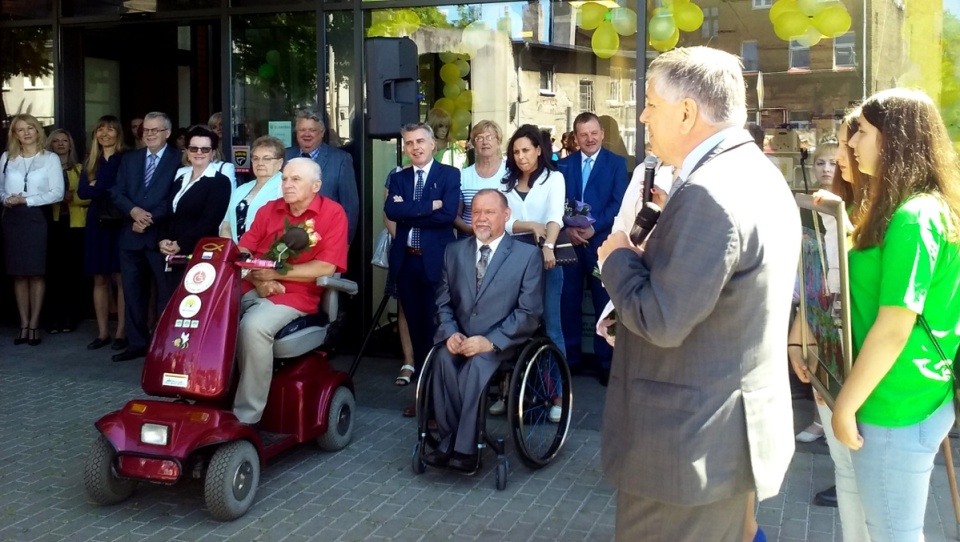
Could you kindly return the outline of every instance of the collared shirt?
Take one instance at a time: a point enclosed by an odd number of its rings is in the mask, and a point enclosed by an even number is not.
[[[309,152],[305,151],[301,146],[300,150],[301,154],[308,154],[312,160],[317,161],[320,151],[321,144],[316,147],[316,148]]]
[[[591,159],[592,163],[591,164],[591,168],[596,167],[597,158],[600,152],[599,147],[597,151],[592,155],[588,155],[583,151],[581,149],[581,172],[587,159]]]
[[[284,231],[285,222],[293,226],[304,223],[311,218],[314,222],[314,231],[321,237],[316,245],[301,252],[300,257],[288,259],[288,263],[297,264],[315,260],[333,264],[338,272],[345,272],[347,263],[347,220],[343,208],[333,200],[318,195],[313,198],[306,210],[298,217],[290,214],[289,205],[282,199],[271,201],[260,209],[253,224],[240,239],[239,245],[259,257],[268,251],[277,237]],[[286,292],[268,297],[271,302],[292,307],[303,313],[312,314],[317,312],[323,290],[315,281],[301,282],[284,280],[281,276],[280,280]],[[250,281],[243,280],[242,285],[244,294],[255,288]]]
[[[430,170],[434,162],[433,158],[422,168],[412,165],[413,172],[414,192],[418,178],[418,172],[423,170],[423,183],[424,181],[423,189],[425,193],[428,185],[426,185]],[[409,231],[406,245],[412,248],[413,246],[412,242],[413,238],[413,228]]]
[[[743,129],[735,126],[721,130],[715,134],[709,137],[698,145],[688,154],[684,160],[674,183],[673,189],[684,183],[701,159],[710,151],[733,132],[740,131]]]
[[[506,232],[500,234],[500,236],[485,244],[490,247],[490,252],[488,258],[488,263],[492,261],[494,255],[500,243],[503,239],[506,234]],[[477,245],[475,257],[475,263],[479,263],[481,255],[480,249],[484,244],[478,238],[475,245]]]
[[[155,153],[156,159],[154,164],[157,168],[168,145],[164,144],[160,150]],[[145,163],[145,173],[150,163],[150,158],[149,158],[152,153],[149,148],[146,148]]]

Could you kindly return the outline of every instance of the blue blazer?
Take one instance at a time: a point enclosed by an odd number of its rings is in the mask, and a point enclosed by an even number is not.
[[[124,153],[118,170],[116,183],[110,190],[112,201],[126,216],[120,231],[119,244],[120,249],[135,250],[147,248],[156,249],[160,238],[160,224],[171,208],[172,187],[176,173],[181,166],[182,153],[171,145],[167,145],[158,163],[149,187],[144,187],[144,180],[147,152],[146,148]],[[137,233],[132,230],[133,222],[129,215],[133,207],[139,207],[152,214],[154,224],[143,233]]]
[[[321,169],[321,177],[322,183],[319,194],[335,201],[342,206],[346,214],[348,222],[348,244],[352,242],[359,220],[359,201],[356,176],[355,176],[352,157],[346,152],[324,143],[319,146],[319,153],[316,160]],[[302,152],[299,146],[295,145],[286,149],[284,164],[294,158],[300,157]]]
[[[590,239],[589,245],[594,252],[610,234],[615,217],[619,211],[622,199],[629,182],[625,158],[601,147],[596,156],[586,188],[586,194],[582,194],[582,153],[578,151],[559,161],[557,165],[558,169],[564,176],[566,183],[566,198],[584,202],[591,206],[591,214],[596,221],[593,225],[596,234]]]
[[[392,280],[397,282],[397,274],[406,255],[407,240],[411,227],[420,227],[421,248],[428,280],[435,282],[440,282],[446,245],[454,241],[453,223],[456,217],[460,201],[460,171],[456,168],[433,161],[424,184],[424,190],[420,201],[414,201],[414,167],[408,167],[390,175],[388,182],[388,192],[384,208],[386,216],[397,223],[397,234],[392,244],[389,259],[389,272]],[[442,200],[442,207],[435,211],[431,209],[433,200]],[[402,202],[394,202],[394,196],[400,195]]]

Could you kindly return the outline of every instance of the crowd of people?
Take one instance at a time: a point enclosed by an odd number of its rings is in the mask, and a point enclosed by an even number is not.
[[[432,390],[441,444],[427,456],[430,463],[468,470],[476,463],[476,398],[494,370],[541,326],[575,372],[591,367],[607,391],[602,440],[604,474],[617,489],[617,540],[763,540],[752,514],[753,503],[778,493],[795,444],[825,434],[836,469],[836,492],[845,540],[920,540],[934,456],[954,422],[952,361],[960,345],[960,162],[935,104],[923,92],[895,89],[878,92],[845,116],[834,139],[822,141],[813,154],[817,201],[842,200],[852,248],[841,255],[834,243],[822,287],[839,293],[838,261],[847,259],[854,364],[832,406],[816,394],[818,421],[798,436],[793,436],[786,357],[799,379],[808,383],[812,369],[802,355],[805,322],[794,315],[801,223],[790,189],[746,127],[746,101],[739,59],[717,50],[697,46],[662,53],[649,67],[643,123],[660,164],[653,199],[663,209],[654,233],[638,247],[628,238],[631,218],[642,204],[642,165],[628,176],[629,157],[605,148],[605,125],[595,113],[583,111],[555,150],[550,136],[531,124],[518,127],[508,138],[496,121],[476,121],[465,145],[452,139],[450,115],[439,109],[400,130],[405,164],[387,177],[383,214],[391,237],[388,288],[398,299],[406,348],[397,386],[410,385],[435,344],[440,348]],[[90,153],[80,161],[71,134],[59,129],[50,134],[28,113],[12,118],[7,150],[0,159],[6,270],[12,277],[21,326],[14,343],[38,345],[44,297],[49,334],[71,332],[81,316],[81,292],[70,283],[80,268],[91,278],[97,335],[87,348],[114,347],[114,362],[144,356],[152,323],[182,277],[164,266],[164,257],[191,252],[200,238],[217,235],[235,240],[246,251],[260,255],[283,223],[318,225],[325,232],[282,279],[274,272],[256,271],[245,281],[239,347],[241,380],[234,411],[245,424],[259,421],[269,388],[271,334],[294,318],[315,311],[320,292],[315,278],[341,272],[360,217],[357,183],[350,155],[325,143],[322,117],[304,110],[296,116],[293,147],[267,135],[251,145],[252,181],[237,186],[233,165],[220,158],[220,115],[174,135],[168,116],[153,111],[129,126],[137,135],[127,143],[119,118],[102,116],[90,134]],[[597,334],[587,357],[581,341],[583,288],[590,288]],[[568,225],[571,209],[590,208],[591,224]],[[112,304],[120,317],[112,335],[108,321]],[[560,420],[561,404],[556,400],[548,419]],[[614,307],[617,321],[602,319]],[[489,413],[506,411],[500,400]]]

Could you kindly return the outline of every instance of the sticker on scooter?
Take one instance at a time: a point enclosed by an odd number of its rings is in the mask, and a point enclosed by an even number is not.
[[[185,321],[181,319],[177,319],[174,326],[175,328],[179,328],[183,327],[183,322]]]
[[[188,388],[188,375],[177,374],[173,373],[163,373],[162,384],[164,386],[183,388]]]
[[[211,252],[203,252],[202,255],[202,259],[205,260],[211,260],[213,257],[213,253]]]
[[[184,287],[190,293],[196,294],[204,292],[211,287],[216,277],[216,269],[209,263],[203,262],[194,266],[189,270],[184,278]]]
[[[187,318],[191,318],[199,313],[202,305],[201,299],[196,295],[192,294],[185,297],[181,302],[179,306],[179,312],[182,317]]]
[[[182,335],[173,341],[173,345],[178,348],[183,349],[188,348],[190,339],[190,334],[185,332],[180,334]]]

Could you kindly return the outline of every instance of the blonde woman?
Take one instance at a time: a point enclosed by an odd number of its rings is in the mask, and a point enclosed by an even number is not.
[[[28,114],[18,114],[12,120],[8,136],[8,149],[0,158],[0,199],[3,203],[2,226],[5,244],[5,257],[7,273],[13,276],[15,296],[20,319],[20,331],[13,344],[40,345],[38,326],[45,291],[45,279],[48,229],[43,207],[60,202],[65,194],[61,164],[58,155],[44,151],[45,139],[43,128],[36,118]]]

